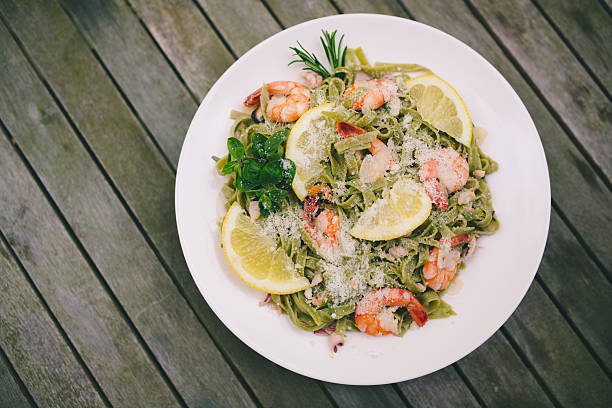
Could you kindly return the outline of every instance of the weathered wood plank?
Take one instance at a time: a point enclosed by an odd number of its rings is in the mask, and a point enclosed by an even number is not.
[[[15,378],[11,370],[9,367],[10,362],[6,358],[4,353],[0,348],[0,391],[0,406],[3,407],[26,408],[32,406],[24,394],[24,392],[17,383]],[[4,251],[3,243],[0,243],[0,252]]]
[[[518,62],[550,105],[554,108],[561,119],[569,128],[577,139],[601,169],[609,180],[612,178],[612,144],[607,143],[612,127],[612,105],[579,62],[529,0],[518,0],[511,3],[501,2],[493,2],[489,0],[473,0],[474,4],[491,29]]]
[[[608,236],[608,231],[612,229],[612,220],[607,203],[612,202],[612,195],[570,140],[563,136],[564,132],[528,84],[499,47],[469,10],[463,2],[446,2],[439,0],[433,0],[427,4],[414,0],[403,0],[409,12],[418,20],[447,32],[469,45],[482,55],[498,69],[511,84],[527,107],[536,125],[545,150],[551,181],[552,196],[556,203],[588,246],[597,256],[607,270],[612,270],[612,242]],[[584,211],[587,202],[589,211]]]
[[[32,288],[27,281],[4,241],[0,238],[0,290],[3,294],[0,298],[0,346],[12,363],[20,378],[29,391],[36,404],[43,406],[78,406],[105,407],[104,402],[87,377],[83,369],[64,340]],[[13,403],[4,405],[4,401],[11,399],[17,404],[30,406],[16,384],[17,389],[3,388],[9,378],[4,378],[0,384],[0,406],[13,407]],[[8,142],[4,134],[0,130],[0,155],[3,159]],[[6,191],[0,189],[3,197]],[[6,207],[2,206],[4,215]]]
[[[267,2],[273,12],[280,21],[284,27],[289,27],[300,23],[306,21],[326,16],[337,14],[337,12],[330,2],[326,0],[267,0]]]
[[[0,116],[11,133],[17,140],[44,185],[95,264],[163,369],[188,404],[196,405],[210,403],[234,406],[251,406],[251,400],[170,278],[91,158],[11,39],[4,31],[2,48],[7,51],[3,74],[0,78]]]
[[[551,219],[549,237],[541,266],[538,273],[547,288],[551,293],[561,309],[576,327],[603,362],[608,371],[612,373],[612,323],[609,312],[612,308],[612,287],[604,275],[599,272],[597,267],[584,250],[573,238],[571,232],[560,219],[556,212],[552,212]]]
[[[228,331],[206,304],[193,281],[182,256],[174,220],[173,193],[174,177],[164,164],[158,160],[142,129],[130,114],[116,91],[72,26],[66,22],[61,12],[54,12],[48,7],[43,10],[26,8],[13,10],[10,20],[15,22],[15,28],[34,61],[91,147],[171,270],[189,301],[223,352],[228,356],[262,403],[271,405],[280,398],[292,398],[298,406],[314,402],[325,407],[329,401],[316,382],[284,370],[253,352]],[[57,38],[52,44],[37,44],[40,37]],[[56,60],[57,54],[63,54],[74,63]],[[95,92],[80,85],[84,83],[95,84]],[[110,122],[116,123],[111,129],[106,125]],[[206,55],[199,55],[204,65]],[[149,78],[151,82],[164,79]],[[201,15],[202,25],[206,21]],[[37,25],[36,21],[46,21]]]
[[[126,3],[122,0],[95,0],[84,2],[77,0],[60,0],[64,8],[68,11],[100,58],[130,102],[171,162],[177,162],[184,137],[191,119],[195,112],[195,107],[191,96],[152,41]],[[177,128],[177,122],[183,126]],[[158,92],[150,92],[153,88]],[[151,83],[152,78],[158,79]]]
[[[114,304],[59,220],[3,133],[0,142],[0,160],[3,176],[0,180],[1,201],[0,226],[47,303],[104,392],[112,403],[123,403],[133,406],[145,406],[158,403],[173,405],[178,402],[140,345]],[[10,67],[5,73],[11,74]]]
[[[509,335],[517,344],[559,402],[562,406],[571,406],[608,407],[612,405],[612,383],[583,345],[538,283],[534,283],[513,315],[504,325]],[[602,321],[597,325],[611,327],[612,322],[608,314],[598,316]],[[612,296],[612,291],[608,289],[607,297]],[[579,373],[579,375],[568,375],[568,373]],[[589,300],[589,304],[595,303]]]
[[[411,406],[416,408],[469,407],[479,407],[480,405],[474,396],[460,377],[454,366],[450,366],[431,374],[409,381],[403,382],[398,384],[400,390],[405,396]]]
[[[202,15],[195,3],[190,0],[173,0],[169,1],[161,0],[128,0],[143,21],[167,57],[173,64],[192,92],[201,100],[215,81],[231,64],[234,59],[212,28]],[[176,30],[176,26],[180,26],[181,30]]]
[[[612,89],[612,77],[610,73],[612,69],[612,18],[597,1],[589,0],[581,0],[569,2],[562,2],[551,0],[534,0],[563,35],[565,39],[593,72],[609,93]]]
[[[349,386],[331,383],[323,383],[330,393],[336,402],[340,407],[357,407],[372,408],[401,407],[405,405],[396,391],[391,385],[373,386]],[[366,364],[363,369],[367,369]]]
[[[221,35],[227,42],[234,53],[238,56],[243,54],[255,45],[279,31],[281,28],[267,10],[261,1],[253,0],[197,0],[204,11]]]
[[[477,391],[479,395],[487,406],[502,407],[510,407],[523,406],[536,407],[553,406],[553,404],[515,352],[504,336],[498,331],[484,344],[465,357],[457,363]]]
[[[394,0],[382,0],[378,1],[362,0],[335,0],[335,2],[342,12],[359,13],[372,13],[390,15],[401,17],[407,17],[405,12],[398,1]]]

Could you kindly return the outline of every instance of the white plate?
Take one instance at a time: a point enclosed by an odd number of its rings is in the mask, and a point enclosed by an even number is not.
[[[260,43],[235,62],[214,85],[200,106],[191,124],[181,152],[176,183],[176,207],[179,236],[186,260],[197,286],[210,306],[227,327],[246,344],[266,358],[290,370],[317,379],[344,384],[371,385],[404,381],[428,374],[455,362],[479,346],[501,326],[516,308],[533,280],[545,246],[550,214],[550,186],[544,152],[536,129],[526,109],[513,89],[491,64],[462,42],[436,29],[410,20],[382,15],[355,14],[333,16],[310,21],[285,30]],[[226,142],[232,122],[228,116],[231,109],[240,109],[244,97],[265,82],[276,80],[299,79],[299,65],[286,66],[292,58],[289,48],[298,40],[309,50],[317,50],[318,56],[323,56],[319,41],[320,29],[339,30],[350,47],[362,46],[370,61],[417,63],[428,67],[455,87],[464,99],[474,123],[490,132],[482,149],[499,162],[499,171],[487,177],[501,227],[495,235],[478,240],[481,246],[458,277],[464,285],[457,294],[444,297],[458,314],[450,318],[429,321],[425,327],[410,331],[402,338],[391,336],[375,337],[350,332],[344,346],[331,358],[326,338],[295,328],[286,316],[280,316],[271,308],[257,306],[263,295],[238,279],[227,264],[221,248],[218,221],[223,212],[220,190],[225,179],[217,175],[211,155],[226,155]]]

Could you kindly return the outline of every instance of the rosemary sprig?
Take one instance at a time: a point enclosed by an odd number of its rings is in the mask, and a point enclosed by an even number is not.
[[[309,70],[314,72],[320,75],[324,78],[331,76],[329,72],[318,59],[314,54],[307,51],[298,41],[299,48],[295,47],[290,47],[290,49],[294,51],[294,55],[298,58],[289,63],[288,65],[301,62],[305,64],[304,70]]]
[[[337,47],[336,42],[337,29],[330,33],[326,30],[322,30],[323,34],[320,39],[332,72],[337,68],[345,65],[347,47],[342,48],[343,34],[340,38]],[[306,66],[302,69],[312,71],[320,75],[324,78],[331,76],[330,72],[316,56],[315,54],[306,50],[298,41],[298,47],[289,47],[297,58],[289,63],[289,65],[300,62]]]

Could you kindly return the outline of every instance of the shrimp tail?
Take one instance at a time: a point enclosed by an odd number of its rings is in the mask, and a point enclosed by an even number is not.
[[[425,309],[419,301],[413,296],[413,299],[407,307],[407,309],[413,319],[419,327],[424,326],[428,320],[428,315]]]
[[[252,107],[256,106],[260,104],[260,100],[262,89],[263,88],[258,89],[252,93],[245,99],[244,104],[245,107]]]

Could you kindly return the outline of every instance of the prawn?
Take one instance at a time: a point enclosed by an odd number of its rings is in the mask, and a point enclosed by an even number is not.
[[[446,289],[456,274],[458,264],[460,256],[460,252],[451,248],[468,242],[469,237],[466,233],[449,239],[445,238],[440,239],[441,248],[436,247],[431,250],[429,256],[427,263],[423,266],[423,277],[426,285],[435,290],[441,290]]]
[[[356,110],[372,110],[376,109],[392,99],[396,95],[397,87],[397,83],[389,78],[381,78],[362,81],[355,81],[350,87],[346,89],[343,95],[345,98],[357,89],[366,87],[367,91],[353,103],[352,108]]]
[[[266,84],[266,89],[271,97],[267,104],[266,113],[270,119],[279,122],[292,122],[297,120],[310,106],[310,90],[305,86],[292,81],[275,81]],[[262,89],[261,87],[248,96],[243,103],[247,107],[253,107],[259,105]]]
[[[329,187],[325,185],[314,185],[309,191],[307,196],[304,201],[304,208],[302,214],[302,219],[305,229],[308,234],[317,244],[320,248],[330,248],[336,245],[338,241],[337,236],[339,228],[339,217],[337,213],[330,209],[324,209],[320,211],[320,202],[331,201],[331,191]]]
[[[357,304],[355,311],[355,324],[361,331],[374,336],[379,335],[396,334],[398,329],[396,320],[393,315],[393,311],[400,307],[406,307],[412,318],[420,328],[428,321],[428,315],[425,309],[422,305],[410,291],[404,289],[394,288],[383,288],[373,290],[365,295]]]
[[[393,155],[391,149],[385,143],[376,138],[368,149],[372,154],[365,157],[360,167],[359,176],[364,183],[370,183],[375,181],[384,175],[386,171],[390,169],[393,162]],[[337,130],[339,135],[344,138],[349,138],[361,134],[366,133],[365,129],[340,120],[337,124]]]
[[[420,167],[418,172],[420,180],[423,184],[430,198],[439,209],[444,210],[448,207],[447,194],[457,191],[465,185],[469,176],[469,166],[467,160],[451,147],[436,150]]]

